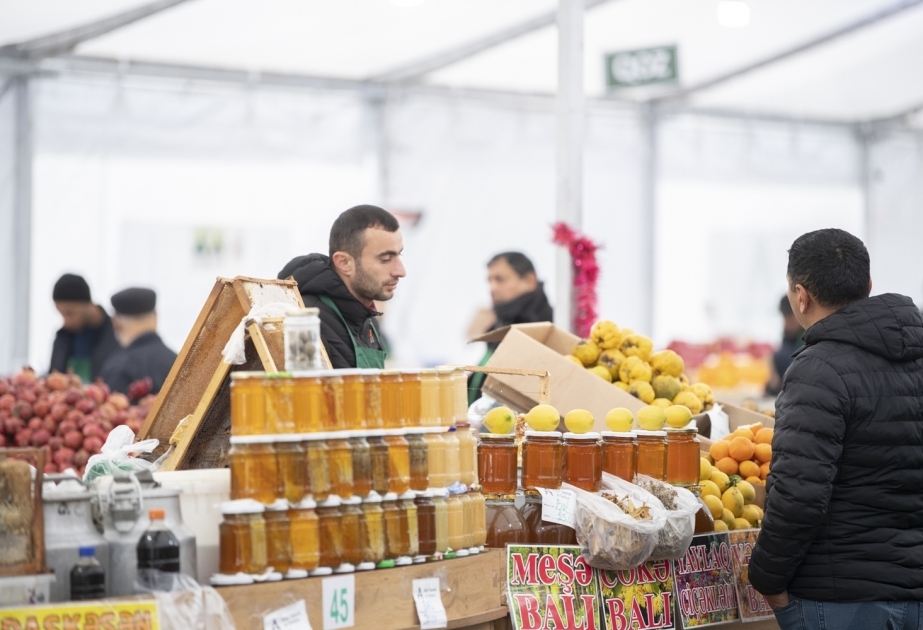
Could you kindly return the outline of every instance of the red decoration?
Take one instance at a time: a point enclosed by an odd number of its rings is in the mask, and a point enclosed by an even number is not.
[[[573,322],[576,334],[582,337],[587,337],[598,316],[597,308],[598,304],[597,286],[599,267],[596,257],[596,250],[600,247],[587,237],[580,235],[563,222],[558,222],[552,226],[554,232],[553,243],[567,247],[572,258],[573,268],[574,305]]]

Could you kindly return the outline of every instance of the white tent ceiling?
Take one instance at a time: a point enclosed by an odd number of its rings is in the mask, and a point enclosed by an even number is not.
[[[79,57],[243,70],[253,75],[270,72],[368,81],[547,16],[545,25],[421,76],[421,82],[443,86],[546,93],[556,90],[557,37],[553,19],[555,0],[424,0],[419,6],[405,7],[388,0],[189,0],[80,44],[72,52]],[[742,28],[725,28],[716,18],[717,0],[604,0],[587,10],[585,37],[585,87],[590,96],[605,97],[603,57],[608,52],[675,43],[679,50],[680,85],[620,92],[611,97],[638,100],[666,96],[774,57],[859,22],[869,23],[813,48],[687,96],[682,105],[709,109],[848,121],[864,121],[903,114],[923,104],[923,81],[918,81],[923,54],[923,1],[907,0],[746,0],[751,10],[750,24]],[[60,32],[150,4],[135,0],[0,0],[0,47]],[[878,21],[871,18],[892,9],[901,9]]]

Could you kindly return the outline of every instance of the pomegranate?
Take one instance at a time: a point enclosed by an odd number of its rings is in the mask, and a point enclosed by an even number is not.
[[[51,407],[50,414],[53,419],[58,422],[62,421],[70,410],[69,406],[62,402],[60,403],[56,403]]]
[[[86,414],[87,414],[95,410],[96,404],[91,400],[87,398],[83,398],[85,399],[78,400],[74,406],[78,410]]]
[[[25,428],[25,423],[19,417],[12,417],[4,420],[4,429],[7,435],[14,436]]]
[[[114,405],[118,410],[125,410],[129,409],[130,405],[130,401],[126,395],[116,392],[109,395],[108,401]]]
[[[42,428],[35,431],[32,435],[31,442],[33,446],[43,446],[47,444],[51,438],[51,433],[45,429]]]
[[[100,452],[103,445],[103,441],[100,437],[92,436],[85,439],[83,445],[84,449],[85,449],[91,453],[96,454]]]
[[[79,469],[82,469],[87,463],[91,454],[85,449],[80,449],[75,453],[72,461],[74,466]]]
[[[20,401],[13,406],[11,410],[12,415],[20,418],[23,420],[28,420],[33,417],[33,409],[31,404],[24,401]]]
[[[84,439],[83,434],[78,431],[71,431],[64,436],[64,442],[65,446],[72,449],[76,449],[80,448],[83,443]]]
[[[49,438],[48,445],[53,451],[57,451],[64,446],[64,441],[63,437],[54,435]]]
[[[20,372],[12,377],[12,382],[14,385],[21,386],[29,385],[37,381],[37,376],[32,368],[25,368]]]
[[[51,407],[50,403],[45,399],[41,399],[33,404],[33,412],[36,417],[43,418],[49,414]]]
[[[87,398],[97,405],[101,404],[107,400],[107,393],[99,383],[95,383],[87,386],[85,392]]]
[[[16,404],[17,400],[16,396],[11,393],[6,393],[0,397],[0,409],[10,409]]]
[[[0,448],[8,446],[7,445],[7,440],[5,435],[1,433],[0,434]]]
[[[53,372],[46,377],[45,382],[47,388],[52,391],[62,391],[68,388],[69,380],[67,376],[58,372]]]
[[[9,383],[6,379],[0,378],[0,396],[4,395],[9,392],[10,387]]]
[[[21,447],[25,447],[29,445],[32,437],[32,430],[25,428],[15,434],[14,438],[14,442],[17,446]]]
[[[28,421],[26,426],[30,429],[34,431],[44,428],[42,420],[38,418],[33,418]]]
[[[77,431],[78,428],[76,423],[66,420],[60,423],[57,428],[57,433],[62,436],[72,431]]]
[[[63,463],[71,464],[73,460],[75,454],[74,450],[70,448],[64,447],[59,450],[53,455],[53,459],[54,463],[59,465]]]
[[[29,389],[22,389],[19,393],[18,397],[20,401],[24,401],[30,403],[35,403],[38,399],[38,395],[33,391]]]
[[[74,405],[83,398],[82,393],[77,389],[71,389],[67,391],[65,398],[65,403],[70,405]]]
[[[49,461],[45,465],[43,470],[45,474],[55,474],[59,472],[57,467],[54,463]]]
[[[84,414],[78,410],[72,409],[66,414],[65,419],[67,421],[71,421],[79,426],[81,421],[84,419]]]

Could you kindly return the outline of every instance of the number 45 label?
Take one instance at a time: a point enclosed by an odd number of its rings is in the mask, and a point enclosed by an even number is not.
[[[354,627],[355,623],[355,577],[351,574],[328,578],[322,580],[323,618],[323,630],[333,630]]]

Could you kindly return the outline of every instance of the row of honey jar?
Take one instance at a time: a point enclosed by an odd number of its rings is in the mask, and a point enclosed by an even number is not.
[[[282,500],[269,505],[246,499],[226,502],[221,507],[219,576],[213,582],[238,574],[261,575],[269,571],[291,578],[383,568],[478,552],[486,542],[484,497],[478,490],[456,493],[444,490],[424,493],[409,492],[402,495],[371,493],[363,499],[355,496],[345,500],[332,495],[320,503],[309,497],[295,504]]]
[[[590,492],[597,492],[603,470],[632,483],[637,472],[678,486],[694,486],[698,484],[700,468],[699,445],[696,438],[697,431],[695,427],[662,431],[567,433],[526,430],[522,447],[522,466],[521,487],[527,494],[536,494],[538,488],[557,489],[563,481]],[[517,491],[517,448],[513,435],[482,434],[478,450],[480,480],[485,494],[512,495]]]
[[[359,369],[328,370],[289,373],[235,372],[231,374],[231,435],[249,435],[306,433],[354,430],[398,429],[408,427],[447,427],[467,420],[467,396],[465,372],[460,366],[434,369],[395,370]]]
[[[267,505],[282,499],[294,504],[309,496],[320,503],[332,495],[345,499],[367,497],[370,493],[403,495],[409,491],[423,492],[431,488],[447,488],[457,483],[469,488],[478,484],[476,441],[468,423],[464,422],[447,430],[439,427],[428,429],[405,429],[328,433],[248,436],[232,436],[229,456],[231,473],[231,499],[252,499]]]

